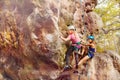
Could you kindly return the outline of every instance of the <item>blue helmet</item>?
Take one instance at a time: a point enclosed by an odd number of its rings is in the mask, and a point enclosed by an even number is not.
[[[88,39],[94,40],[94,36],[88,36]]]

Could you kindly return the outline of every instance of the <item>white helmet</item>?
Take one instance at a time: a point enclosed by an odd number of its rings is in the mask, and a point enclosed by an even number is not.
[[[76,28],[72,25],[71,25],[67,27],[69,28],[67,29],[72,30],[76,30]]]

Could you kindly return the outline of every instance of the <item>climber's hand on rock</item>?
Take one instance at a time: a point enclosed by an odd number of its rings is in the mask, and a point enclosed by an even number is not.
[[[62,38],[62,36],[59,36],[59,38]]]

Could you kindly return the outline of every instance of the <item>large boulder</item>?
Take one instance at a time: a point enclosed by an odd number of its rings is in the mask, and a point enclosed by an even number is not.
[[[34,78],[35,77],[35,79],[46,80],[55,80],[55,79],[60,71],[56,71],[60,69],[59,68],[63,67],[64,63],[64,59],[66,48],[66,47],[59,37],[61,35],[66,36],[66,31],[68,23],[69,24],[74,24],[76,27],[79,34],[82,34],[91,32],[95,33],[97,28],[98,30],[100,26],[101,28],[102,26],[102,22],[100,18],[96,13],[92,11],[94,8],[96,4],[96,0],[83,1],[81,4],[79,0],[27,0],[1,0],[0,3],[0,51],[1,55],[0,60],[3,62],[0,62],[0,72],[3,76],[5,79],[22,80],[26,80],[28,79],[33,80]],[[90,10],[86,9],[86,3],[93,4],[91,5],[90,6]],[[96,58],[94,58],[92,64]],[[98,60],[100,59],[102,58],[98,58]],[[93,67],[97,67],[97,64],[96,66]],[[89,13],[86,12],[88,11]]]
[[[120,64],[119,60],[120,62],[120,56],[115,52],[111,51],[107,51],[105,52],[100,54],[100,53],[95,54],[95,57],[91,60],[89,60],[85,66],[79,70],[79,75],[73,73],[73,71],[64,72],[61,74],[60,75],[57,80],[120,80]]]

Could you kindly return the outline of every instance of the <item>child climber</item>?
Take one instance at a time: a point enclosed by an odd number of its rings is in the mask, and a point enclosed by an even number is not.
[[[75,67],[77,70],[78,66],[78,52],[81,46],[81,44],[79,36],[77,32],[76,31],[75,27],[72,25],[70,26],[68,26],[68,36],[69,37],[65,38],[61,36],[59,37],[64,41],[70,41],[73,43],[71,45],[66,52],[65,59],[66,64],[64,68],[64,70],[66,70],[71,69],[71,68],[70,64],[69,59],[73,52],[75,53],[75,60],[76,66]]]
[[[81,60],[80,61],[78,64],[78,65],[82,65],[84,63],[89,59],[92,59],[94,56],[95,51],[95,47],[94,36],[90,35],[89,37],[88,35],[88,42],[90,43],[84,46],[88,46],[89,47],[88,52],[88,54]]]

